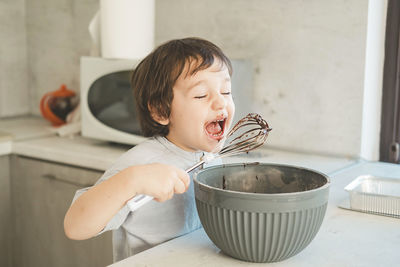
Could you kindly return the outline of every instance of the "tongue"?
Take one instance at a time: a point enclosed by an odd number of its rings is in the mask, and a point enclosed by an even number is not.
[[[206,130],[211,134],[216,134],[220,132],[222,130],[218,122],[213,122],[211,123],[206,126]]]

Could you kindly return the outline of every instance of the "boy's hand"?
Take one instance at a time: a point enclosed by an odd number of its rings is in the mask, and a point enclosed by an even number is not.
[[[190,182],[190,177],[185,171],[173,166],[159,163],[152,163],[154,164],[139,165],[133,166],[132,169],[133,186],[135,187],[136,194],[143,194],[153,196],[156,201],[163,202],[172,198],[175,193],[179,194],[183,193],[188,189]]]

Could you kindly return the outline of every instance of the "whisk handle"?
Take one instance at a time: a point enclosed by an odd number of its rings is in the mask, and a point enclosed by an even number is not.
[[[188,173],[192,171],[202,165],[207,161],[204,160],[202,160],[200,161],[194,165],[184,171],[186,171]]]
[[[141,195],[137,195],[128,201],[127,204],[130,210],[133,211],[137,210],[138,209],[145,204],[154,199],[153,198],[152,196],[151,196],[140,194]]]

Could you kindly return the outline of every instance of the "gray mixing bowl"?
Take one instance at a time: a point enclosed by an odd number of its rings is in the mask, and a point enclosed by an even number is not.
[[[248,163],[246,164],[228,164],[206,168],[195,173],[194,182],[196,203],[199,216],[205,231],[214,244],[227,254],[238,259],[254,262],[274,262],[286,259],[302,251],[313,239],[321,226],[327,207],[330,181],[327,175],[308,169],[286,165],[255,163]]]

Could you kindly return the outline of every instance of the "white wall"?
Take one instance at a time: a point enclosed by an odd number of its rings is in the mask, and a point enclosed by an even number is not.
[[[225,0],[215,1],[159,0],[156,6],[156,30],[157,44],[172,38],[191,36],[199,36],[209,39],[219,45],[232,58],[247,58],[252,60],[256,70],[254,81],[254,108],[263,114],[274,129],[271,133],[268,142],[272,146],[286,149],[352,156],[358,156],[360,152],[362,112],[368,1],[362,0],[335,0],[329,1],[309,0],[305,1],[299,0],[282,1],[272,0]]]
[[[367,24],[368,0],[333,0],[329,1],[307,0],[156,0],[156,44],[175,38],[197,36],[209,39],[221,47],[230,58],[252,60],[254,70],[253,106],[248,109],[259,111],[274,128],[268,141],[268,145],[284,149],[352,156],[360,156]],[[90,54],[91,43],[87,28],[90,20],[98,8],[98,0],[70,1],[39,0],[35,1],[18,1],[17,12],[22,12],[21,21],[26,20],[26,55],[20,48],[17,52],[12,39],[7,41],[6,48],[1,50],[1,55],[10,54],[8,59],[17,64],[13,71],[7,72],[6,64],[0,63],[1,75],[11,74],[6,82],[0,83],[0,116],[4,115],[4,104],[17,95],[10,90],[20,90],[18,108],[31,106],[30,112],[39,115],[39,100],[44,93],[58,88],[62,82],[74,90],[79,90],[79,57]],[[15,43],[23,40],[24,32],[17,32]],[[26,103],[25,95],[31,94],[30,103]],[[24,28],[19,24],[17,31]],[[29,61],[24,66],[27,55]],[[10,3],[12,11],[15,6]]]
[[[86,55],[90,55],[91,41],[88,31],[88,26],[91,19],[98,9],[99,4],[99,0],[60,0],[56,1],[50,0],[37,0],[33,1],[25,1],[26,5],[27,36],[28,48],[28,54],[29,86],[33,88],[31,101],[32,111],[35,114],[40,114],[39,109],[39,103],[42,96],[47,92],[59,89],[61,84],[65,84],[72,90],[79,91],[80,71],[79,65],[81,56]]]
[[[30,112],[30,104],[29,100],[30,92],[28,88],[27,57],[26,27],[25,22],[25,0],[17,0],[15,1],[2,1],[0,4],[0,38],[1,42],[0,47],[0,117],[8,117],[26,114]]]

